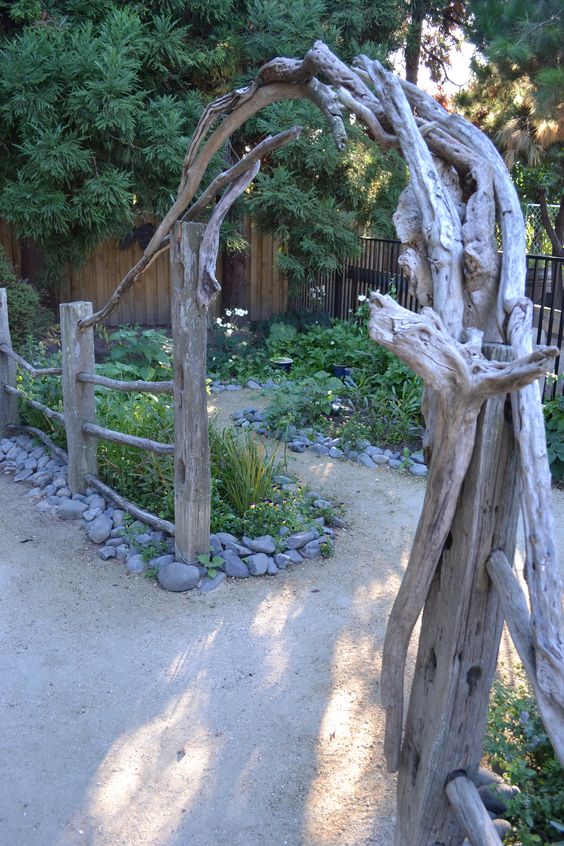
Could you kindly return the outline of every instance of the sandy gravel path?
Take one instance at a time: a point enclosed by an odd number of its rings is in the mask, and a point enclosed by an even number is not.
[[[406,562],[424,490],[423,481],[385,469],[372,471],[346,463],[290,456],[289,467],[346,505],[349,523],[331,560],[306,563],[273,577],[232,581],[210,596],[165,593],[148,580],[128,575],[115,561],[102,562],[75,524],[52,521],[35,510],[25,495],[26,487],[0,476],[0,601],[1,665],[0,730],[3,767],[0,782],[0,842],[16,846],[349,846],[390,846],[394,833],[394,779],[386,773],[381,753],[383,718],[377,682],[386,620]],[[250,403],[248,392],[221,398],[225,411]],[[564,515],[564,495],[555,492],[560,515]]]

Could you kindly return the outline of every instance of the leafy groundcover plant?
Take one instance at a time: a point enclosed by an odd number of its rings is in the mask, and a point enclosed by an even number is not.
[[[555,757],[553,750],[544,730],[529,683],[522,669],[517,668],[515,681],[510,684],[499,680],[495,680],[492,691],[488,724],[484,747],[485,757],[489,765],[509,783],[518,787],[522,791],[510,800],[507,818],[515,828],[515,837],[509,842],[520,843],[524,846],[561,846],[564,842],[564,770]]]

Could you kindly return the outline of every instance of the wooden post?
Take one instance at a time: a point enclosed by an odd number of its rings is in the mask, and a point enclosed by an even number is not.
[[[506,397],[501,395],[488,400],[480,413],[473,456],[462,488],[451,530],[425,604],[416,665],[400,758],[398,789],[398,825],[395,846],[460,846],[466,834],[445,793],[445,785],[452,771],[461,771],[473,778],[480,762],[491,685],[495,669],[503,622],[497,593],[486,572],[486,564],[492,550],[500,548],[512,562],[515,548],[518,489],[513,431],[507,417]],[[487,357],[507,361],[511,359],[511,348],[489,344],[484,351]]]
[[[97,441],[83,432],[83,424],[96,422],[94,385],[77,380],[78,373],[95,373],[94,339],[93,328],[79,329],[77,322],[92,315],[92,302],[74,302],[60,305],[61,344],[62,356],[62,386],[65,422],[68,457],[68,484],[72,493],[83,492],[88,485],[84,478],[86,474],[96,475],[97,469]]]
[[[19,422],[17,397],[4,391],[4,385],[16,387],[16,363],[6,355],[0,352],[0,437],[5,437],[7,433],[7,425]],[[5,288],[0,288],[0,343],[12,348],[8,318],[7,292]]]
[[[204,224],[190,223],[177,223],[174,228],[171,243],[172,303],[172,325],[174,344],[175,457],[175,534],[177,559],[193,563],[199,554],[208,554],[210,547],[210,505],[211,487],[206,382],[207,325],[207,309],[199,305],[197,299],[199,249],[205,228]]]

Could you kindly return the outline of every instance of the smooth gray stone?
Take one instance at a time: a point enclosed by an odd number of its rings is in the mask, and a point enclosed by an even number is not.
[[[415,462],[423,464],[425,463],[425,460],[424,455],[422,451],[416,451],[411,454],[411,459]]]
[[[45,500],[41,500],[36,506],[39,511],[45,513],[49,515],[56,516],[57,514],[57,508]]]
[[[250,378],[247,382],[247,387],[253,390],[256,390],[261,388],[261,384],[256,381]]]
[[[290,559],[291,563],[295,564],[299,564],[303,562],[303,556],[295,549],[288,549],[284,554]]]
[[[276,549],[276,545],[272,536],[266,535],[267,536],[262,536],[252,539],[245,536],[242,539],[242,544],[253,552],[271,555],[275,553]]]
[[[151,536],[152,542],[157,543],[162,543],[166,540],[165,534],[163,531],[159,530],[155,530],[151,532]]]
[[[58,500],[57,505],[57,511],[59,519],[68,520],[80,518],[87,507],[85,503],[68,499],[57,497],[54,498]],[[49,497],[48,500],[52,498]]]
[[[389,458],[388,461],[388,466],[393,469],[398,469],[402,468],[403,464],[401,460],[393,458]]]
[[[104,546],[99,549],[98,554],[101,559],[105,561],[116,557],[116,548],[113,546]]]
[[[383,453],[383,449],[374,445],[368,445],[370,446],[366,447],[365,451],[370,457],[374,457],[376,455],[382,455]]]
[[[120,509],[115,509],[112,515],[112,519],[114,528],[122,527],[125,517],[125,512]]]
[[[45,451],[43,447],[34,447],[36,448],[32,449],[29,456],[38,459],[45,455]]]
[[[336,447],[331,447],[329,450],[329,457],[337,459],[343,457],[343,451],[340,449]]]
[[[200,592],[204,594],[208,594],[212,592],[218,588],[225,581],[227,577],[225,572],[219,571],[214,578],[206,576],[203,580],[200,586]]]
[[[160,585],[167,591],[180,592],[191,590],[197,585],[200,580],[200,572],[196,566],[177,561],[174,561],[162,567],[157,574],[157,579]]]
[[[51,495],[53,496],[47,496],[47,501],[48,503],[57,507],[61,504],[59,503],[66,501],[65,499],[61,499],[55,495]]]
[[[250,575],[248,567],[246,565],[238,555],[230,550],[224,550],[221,556],[224,561],[223,569],[228,576],[236,578],[246,578]]]
[[[289,536],[285,539],[285,550],[295,549],[299,549],[318,537],[318,533],[313,530],[300,532]]]
[[[94,543],[100,544],[107,540],[110,536],[113,524],[111,519],[102,513],[92,521],[88,529],[88,538]]]
[[[29,457],[28,459],[24,461],[24,469],[30,469],[34,472],[37,468],[37,463],[36,459]]]
[[[87,496],[87,501],[91,510],[99,508],[102,513],[106,507],[106,503],[105,499],[100,495],[96,493]]]
[[[306,451],[306,446],[303,442],[293,441],[288,444],[288,448],[292,451],[298,453],[302,453]]]
[[[216,532],[216,536],[223,545],[229,542],[235,543],[239,543],[239,539],[231,533],[223,532]]]
[[[475,785],[479,788],[481,786],[494,783],[499,784],[503,782],[503,779],[497,774],[491,770],[480,766],[473,780]]]
[[[48,471],[44,471],[40,470],[34,474],[31,478],[35,487],[42,488],[49,484],[53,476]]]
[[[146,566],[142,556],[140,554],[134,553],[127,556],[126,562],[126,566],[129,571],[136,574],[140,574],[144,572],[146,568]],[[116,555],[118,550],[120,548],[116,548]]]
[[[316,443],[311,447],[311,451],[315,454],[322,456],[329,456],[329,448],[324,445]]]
[[[42,469],[48,463],[49,459],[48,455],[43,455],[42,457],[38,459],[38,469]]]
[[[62,487],[57,490],[57,494],[56,495],[61,498],[70,498],[71,496],[71,492],[69,488],[67,487]],[[87,507],[85,503],[81,503],[86,507]],[[81,501],[79,500],[72,500],[75,501]]]
[[[27,492],[26,496],[31,499],[33,500],[37,500],[42,499],[44,495],[42,490],[38,488],[32,488]]]
[[[277,553],[274,558],[274,561],[279,571],[280,570],[285,570],[286,568],[292,561],[291,557],[287,554],[283,553]]]
[[[235,421],[235,422],[240,420],[245,419],[245,411],[242,409],[238,409],[233,412],[231,416],[233,421]]]
[[[386,465],[389,461],[388,457],[381,453],[379,454],[372,454],[371,458],[375,465]]]
[[[428,473],[428,469],[424,464],[420,464],[414,463],[409,467],[409,471],[412,475],[419,476],[426,476]]]
[[[477,789],[486,809],[498,814],[506,813],[508,800],[521,791],[518,788],[504,783],[485,784]]]
[[[359,452],[356,450],[349,449],[347,456],[350,461],[354,461],[358,458]]]
[[[508,835],[512,833],[513,829],[511,825],[507,820],[500,818],[495,818],[493,821],[494,828],[502,841],[507,838]]]
[[[220,555],[222,551],[222,545],[220,539],[214,534],[210,534],[210,552],[214,555]]]
[[[54,476],[52,483],[55,489],[66,487],[66,480],[60,476],[56,476],[55,478]]]
[[[238,384],[231,384],[226,386],[226,390],[229,391],[238,391],[242,390],[242,386]]]
[[[249,571],[252,576],[259,576],[264,575],[268,570],[270,558],[265,554],[261,552],[248,556],[245,563],[247,564]]]
[[[118,546],[114,547],[116,551],[116,558],[121,561],[125,561],[130,553],[130,547],[126,544],[121,544]]]
[[[125,529],[123,526],[119,526],[111,530],[110,537],[114,538],[115,537],[123,538],[125,534]]]
[[[174,554],[166,554],[164,555],[156,556],[149,561],[148,566],[150,569],[154,569],[158,571],[163,567],[174,561]]]
[[[27,469],[23,469],[18,472],[14,477],[14,481],[24,481],[28,479],[32,475],[34,471],[28,467]]]
[[[267,572],[269,575],[276,575],[279,571],[279,569],[276,564],[272,558],[269,559],[269,560]]]
[[[313,503],[313,507],[320,509],[326,509],[331,507],[332,503],[326,499],[320,498],[321,499],[316,499]]]
[[[100,508],[93,509],[89,507],[83,514],[83,518],[88,522],[92,521],[103,513]]]
[[[366,467],[371,469],[375,467],[376,465],[372,458],[366,453],[360,453],[356,459],[358,463]]]
[[[239,556],[243,558],[251,554],[252,550],[238,543],[229,542],[225,544],[225,549],[232,551]]]
[[[117,547],[122,545],[122,538],[111,537],[105,542],[105,546]]]
[[[320,540],[312,540],[299,550],[302,556],[309,559],[313,559],[321,556],[321,544]]]
[[[355,445],[357,450],[361,452],[366,450],[367,448],[371,446],[369,441],[363,438],[358,438]]]
[[[144,533],[137,534],[134,538],[135,542],[140,545],[146,545],[152,542],[152,537],[150,532],[142,532]]]
[[[76,501],[80,501],[85,503],[88,504],[87,499],[84,495],[79,493],[76,493],[72,495],[72,499]]]

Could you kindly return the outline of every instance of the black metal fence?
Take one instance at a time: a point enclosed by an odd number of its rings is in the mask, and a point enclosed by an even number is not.
[[[339,270],[319,277],[315,285],[290,300],[291,309],[324,312],[335,318],[346,319],[352,316],[359,303],[359,296],[367,296],[371,290],[378,290],[385,294],[392,291],[401,305],[413,311],[418,311],[418,303],[409,292],[407,279],[398,263],[401,247],[400,241],[388,239],[363,238],[361,254],[353,259],[346,259]],[[534,314],[533,325],[536,331],[535,342],[539,344],[553,344],[562,351],[564,330],[564,259],[541,255],[527,255],[527,271],[526,294],[534,303]],[[544,398],[551,399],[564,391],[564,378],[557,382],[549,378],[545,381]],[[564,373],[564,357],[561,353],[555,361],[555,373]]]

